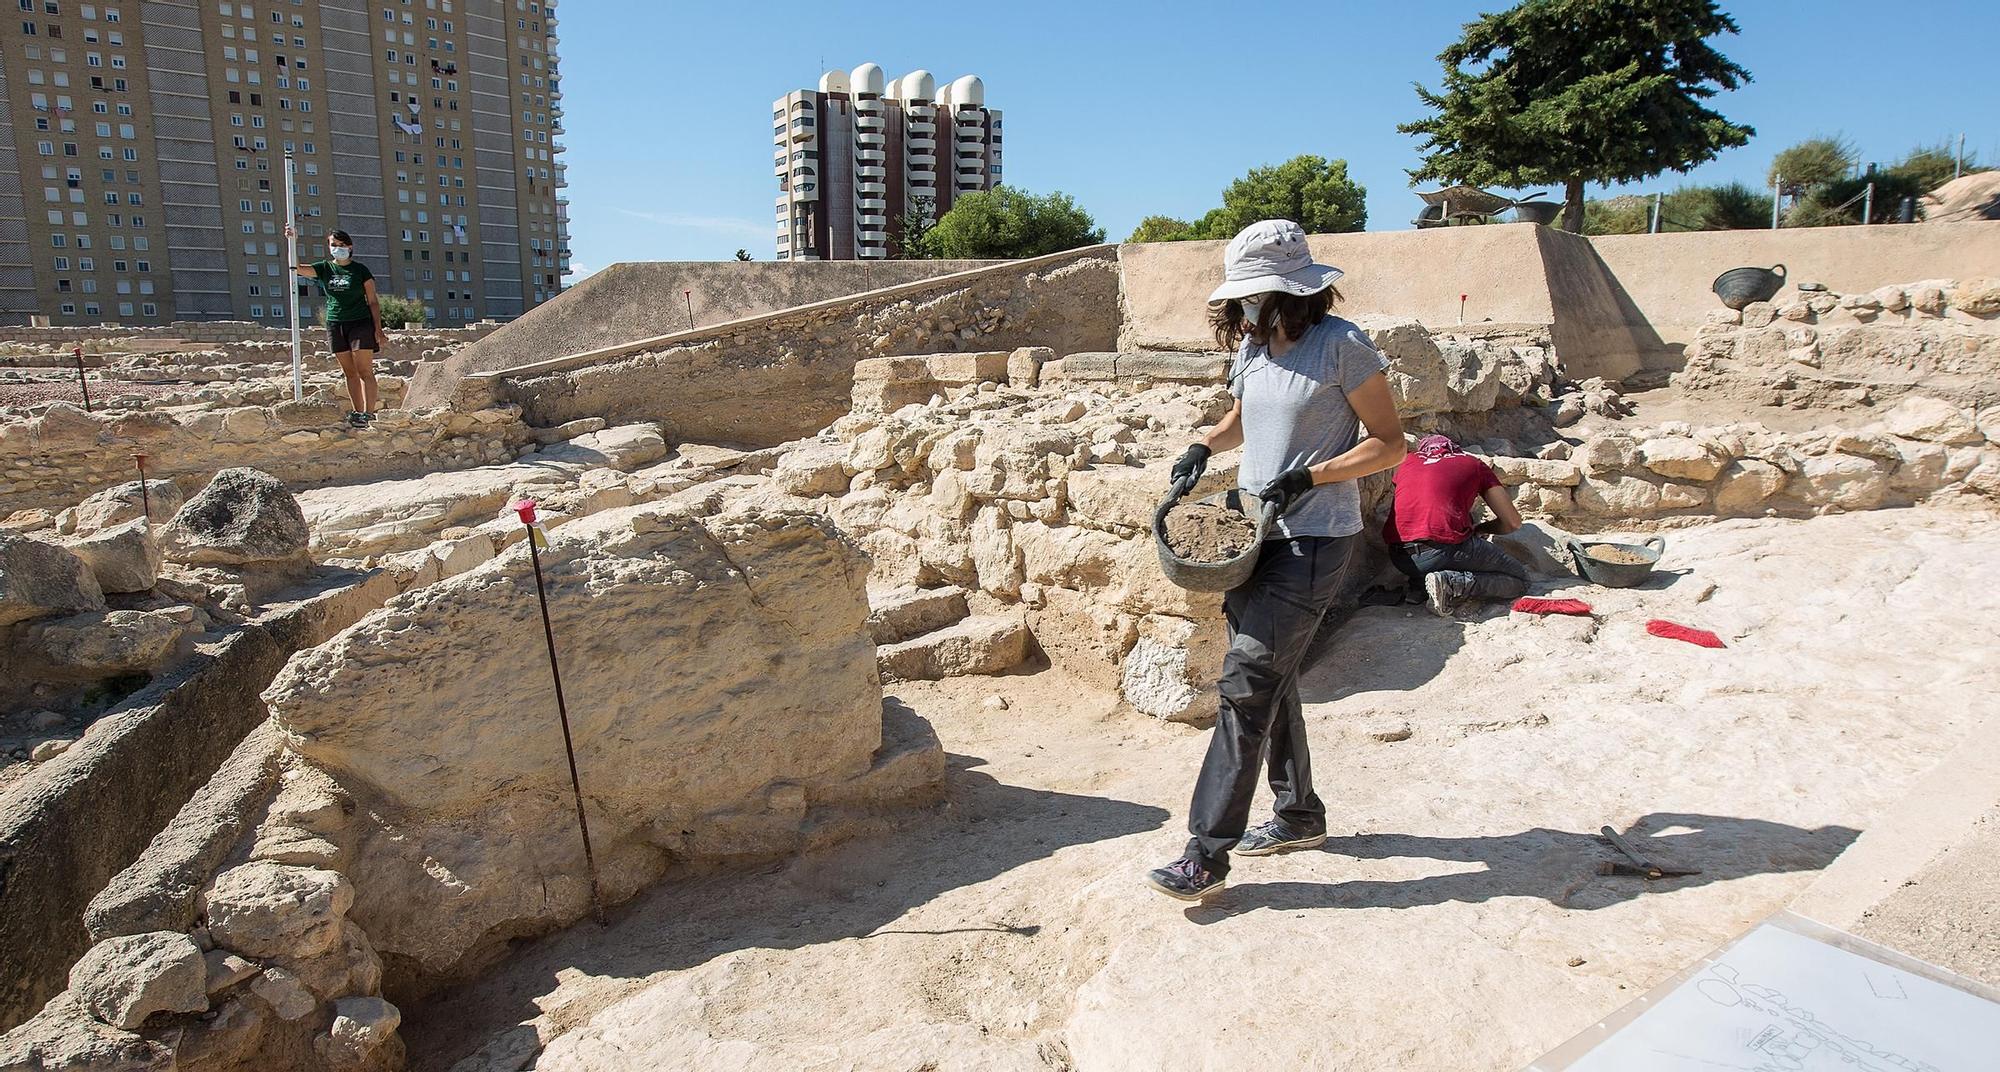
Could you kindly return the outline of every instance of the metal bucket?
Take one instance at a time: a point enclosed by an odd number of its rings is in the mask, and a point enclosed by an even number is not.
[[[1664,553],[1665,540],[1658,536],[1650,536],[1637,545],[1603,540],[1581,540],[1572,538],[1565,541],[1565,546],[1570,553],[1576,570],[1586,580],[1605,587],[1624,588],[1636,586],[1646,581]],[[1595,558],[1588,553],[1589,549],[1600,547],[1614,549],[1641,557],[1645,561],[1637,563],[1614,563]]]
[[[1734,268],[1721,273],[1712,284],[1712,290],[1728,308],[1739,311],[1753,302],[1768,301],[1784,286],[1787,268],[1781,263],[1770,269],[1751,267]]]
[[[1536,201],[1532,202],[1516,202],[1512,207],[1517,222],[1528,222],[1546,226],[1552,224],[1564,208],[1564,203]]]
[[[1251,518],[1255,525],[1254,540],[1250,548],[1232,560],[1216,563],[1198,563],[1179,558],[1167,543],[1164,526],[1166,515],[1184,496],[1177,490],[1156,509],[1152,527],[1153,539],[1161,568],[1167,579],[1178,586],[1190,591],[1217,592],[1234,589],[1249,579],[1255,569],[1266,534],[1276,516],[1274,508],[1261,500],[1253,499],[1255,512],[1245,508],[1245,494],[1239,489],[1232,489],[1199,499],[1197,503],[1219,504]]]

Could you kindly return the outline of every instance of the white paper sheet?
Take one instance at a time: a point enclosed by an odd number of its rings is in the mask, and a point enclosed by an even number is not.
[[[1745,938],[1570,1066],[1571,1072],[1990,1072],[2000,1068],[2000,1004],[1767,923],[1752,930]]]

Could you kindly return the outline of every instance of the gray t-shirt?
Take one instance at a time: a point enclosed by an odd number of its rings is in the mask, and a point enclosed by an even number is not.
[[[1239,487],[1255,494],[1288,469],[1317,464],[1345,453],[1357,443],[1361,424],[1346,395],[1389,365],[1361,330],[1350,321],[1330,316],[1311,328],[1283,357],[1273,357],[1265,347],[1245,338],[1230,371],[1231,390],[1242,402],[1243,451],[1239,469]],[[1362,526],[1357,484],[1351,480],[1315,486],[1303,495],[1277,525],[1272,537],[1340,537],[1358,533]]]

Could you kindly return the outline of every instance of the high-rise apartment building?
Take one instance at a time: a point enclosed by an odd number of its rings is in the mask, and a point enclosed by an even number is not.
[[[940,89],[930,72],[919,70],[886,82],[881,67],[866,62],[849,73],[831,70],[821,76],[818,91],[797,90],[774,102],[774,165],[780,191],[776,204],[777,256],[779,260],[879,259],[890,256],[906,213],[937,219],[964,193],[992,188],[1002,181],[1002,112],[985,107],[984,83],[974,75],[963,76]]]
[[[301,260],[324,256],[327,229],[348,230],[382,292],[417,299],[433,325],[512,318],[557,293],[569,263],[555,2],[544,0],[0,0],[0,323],[20,323],[39,313],[57,324],[154,324],[177,320],[250,319],[278,326],[287,320],[283,154],[293,152]]]

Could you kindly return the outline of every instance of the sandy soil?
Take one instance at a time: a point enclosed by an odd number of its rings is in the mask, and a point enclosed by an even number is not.
[[[1197,563],[1224,563],[1235,559],[1244,553],[1256,539],[1256,525],[1249,517],[1220,503],[1183,502],[1169,511],[1164,522],[1166,541],[1176,556],[1185,561]]]
[[[585,925],[528,945],[482,981],[406,1010],[414,1069],[520,1069],[565,1070],[655,1069],[853,1070],[1260,1068],[1463,1070],[1517,1068],[1786,902],[1938,758],[1959,747],[2000,679],[2000,640],[1979,624],[2000,609],[2000,523],[1977,515],[1886,511],[1801,521],[1732,521],[1674,533],[1657,579],[1641,590],[1562,589],[1595,605],[1597,618],[1436,619],[1421,608],[1364,608],[1349,621],[1303,682],[1319,777],[1335,834],[1324,850],[1238,863],[1227,892],[1190,909],[1143,889],[1138,874],[1179,852],[1183,810],[1206,734],[1127,713],[1050,671],[898,688],[897,695],[933,719],[952,757],[949,804],[886,832],[755,874],[669,884],[625,907],[605,930]],[[1656,882],[1597,874],[1605,823],[1702,874]],[[1719,652],[1646,635],[1651,616],[1716,630],[1731,646]],[[990,692],[1011,700],[1006,711],[980,705]]]

